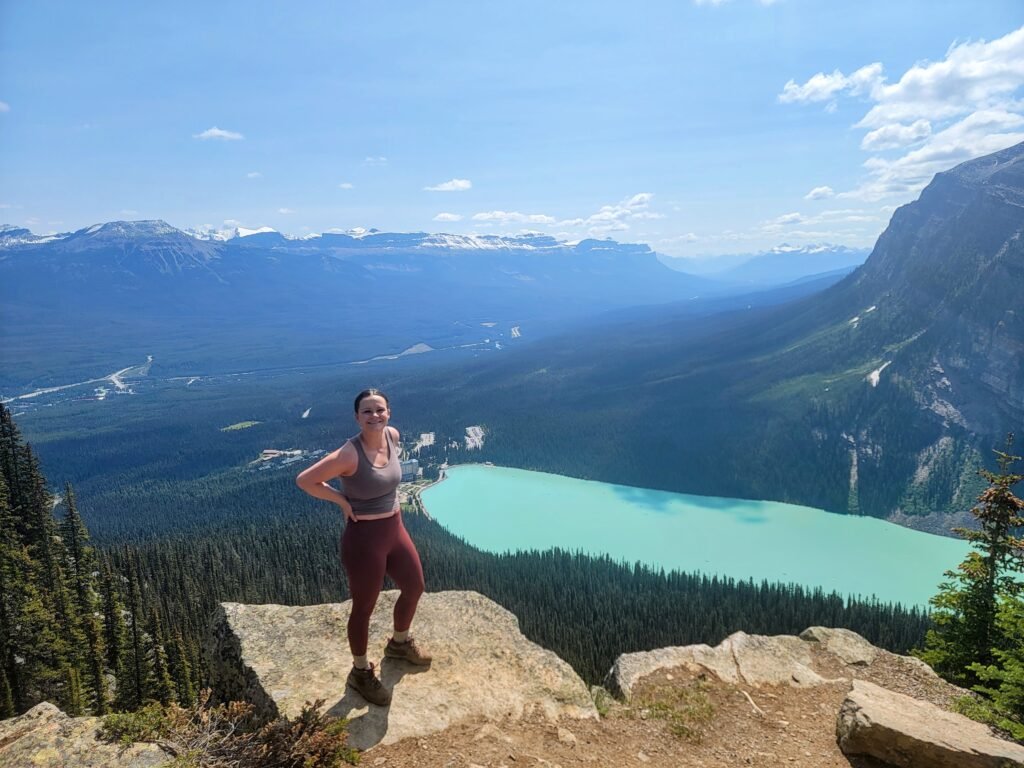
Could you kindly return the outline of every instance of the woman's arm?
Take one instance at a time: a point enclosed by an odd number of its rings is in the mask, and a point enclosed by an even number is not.
[[[300,488],[311,496],[338,504],[343,511],[346,520],[358,521],[348,500],[340,491],[329,485],[328,481],[336,477],[353,475],[357,468],[358,458],[350,442],[324,457],[297,476],[296,483]]]

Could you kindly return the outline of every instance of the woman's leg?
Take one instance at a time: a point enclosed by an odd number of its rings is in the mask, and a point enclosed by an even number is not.
[[[341,560],[347,575],[352,603],[347,629],[350,648],[354,657],[365,657],[367,652],[369,624],[372,613],[382,587],[387,563],[386,538],[380,534],[378,521],[347,522],[341,543]]]
[[[411,625],[418,602],[425,589],[422,565],[417,551],[398,515],[398,526],[392,548],[387,557],[386,571],[400,590],[400,595],[394,607],[394,630],[399,633],[406,633]]]

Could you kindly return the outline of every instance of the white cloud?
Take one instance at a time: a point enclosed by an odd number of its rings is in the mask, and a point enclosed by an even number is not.
[[[869,172],[869,179],[852,191],[840,193],[839,197],[876,201],[895,195],[906,197],[913,195],[926,185],[934,175],[972,158],[998,151],[1024,140],[1024,115],[998,110],[981,110],[932,135],[924,145],[892,160],[879,157],[868,158],[863,165]]]
[[[659,239],[658,242],[666,245],[682,243],[690,243],[697,242],[701,238],[693,232],[689,232],[682,235]]]
[[[502,224],[515,223],[552,224],[556,223],[556,218],[542,214],[525,214],[518,212],[509,212],[498,210],[494,211],[482,212],[473,215],[472,220],[482,222],[494,222]]]
[[[544,224],[548,225],[555,224],[561,228],[584,229],[589,236],[602,236],[612,232],[619,232],[631,229],[631,222],[661,219],[665,218],[664,214],[648,209],[653,198],[653,193],[641,192],[614,204],[602,206],[599,210],[589,215],[558,220],[546,214],[527,214],[515,211],[497,210],[477,213],[472,216],[472,220],[477,222],[506,224],[513,223]]]
[[[825,185],[823,186],[819,186],[814,188],[804,196],[804,199],[811,200],[816,200],[830,198],[834,196],[836,192],[829,186]]]
[[[0,101],[0,113],[6,113],[10,111],[10,107],[9,104],[3,101]]]
[[[778,100],[783,103],[827,101],[845,91],[852,95],[859,95],[872,92],[880,86],[883,79],[881,63],[872,63],[857,70],[849,76],[845,76],[838,69],[829,74],[817,73],[801,86],[791,79],[784,85],[782,93],[778,95]]]
[[[278,213],[284,215],[289,215],[295,213],[295,211],[286,207],[282,207],[278,209]]]
[[[661,214],[646,210],[655,195],[648,192],[642,192],[613,205],[602,206],[598,211],[578,223],[587,227],[590,234],[603,234],[614,231],[622,231],[630,228],[630,221],[642,219],[663,218]]]
[[[363,161],[363,165],[368,166],[381,166],[386,165],[388,161],[386,157],[382,156],[366,156]]]
[[[346,190],[350,190],[354,188],[353,184],[349,182],[343,182],[338,185],[338,188]]]
[[[919,63],[907,70],[895,84],[882,86],[873,99],[878,102],[862,119],[856,127],[873,128],[925,118],[931,120],[950,118],[1001,105],[1024,83],[1024,27],[991,42],[967,42],[952,46],[942,61]]]
[[[193,138],[204,140],[214,139],[223,140],[244,140],[243,134],[228,130],[221,129],[215,126],[197,134],[193,134]]]
[[[791,212],[777,217],[762,223],[761,228],[762,232],[775,234],[794,224],[805,223],[806,219],[800,212]]]
[[[837,70],[830,75],[819,73],[801,85],[790,79],[777,98],[784,103],[807,103],[847,96],[864,96],[871,105],[853,127],[867,131],[860,142],[863,150],[874,153],[898,152],[898,156],[875,155],[865,161],[866,178],[854,189],[838,193],[837,197],[876,201],[891,197],[907,199],[919,192],[934,175],[964,161],[1003,149],[1024,140],[1024,101],[1017,96],[1024,83],[1024,26],[996,40],[953,43],[940,61],[922,61],[909,68],[893,83],[888,82],[879,63],[867,65],[848,77]]]
[[[433,219],[434,221],[443,222],[456,222],[460,221],[463,217],[461,215],[457,214],[443,212],[437,214]]]
[[[433,186],[424,187],[424,191],[446,192],[463,191],[471,189],[472,185],[471,180],[454,178],[450,180]]]
[[[928,120],[920,119],[909,125],[898,123],[883,126],[870,132],[863,137],[860,148],[871,151],[878,151],[903,147],[915,143],[931,135],[931,125]]]
[[[257,179],[262,178],[263,174],[257,171],[247,173],[247,178],[252,179]]]

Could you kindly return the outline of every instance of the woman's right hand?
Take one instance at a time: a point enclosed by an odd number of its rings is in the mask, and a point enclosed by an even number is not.
[[[350,504],[346,498],[343,495],[338,501],[338,505],[341,507],[346,523],[350,521],[353,522],[358,522],[358,519],[353,510]]]

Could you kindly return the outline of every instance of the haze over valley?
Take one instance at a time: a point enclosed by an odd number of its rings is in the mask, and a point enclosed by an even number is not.
[[[371,378],[394,393],[407,430],[444,434],[443,447],[472,425],[485,425],[489,440],[472,459],[670,491],[790,502],[841,513],[870,515],[943,534],[964,514],[978,486],[973,472],[1024,408],[1020,319],[1012,308],[1021,280],[1018,201],[1024,199],[1024,147],[1017,146],[939,174],[917,201],[898,210],[865,264],[844,278],[835,274],[831,249],[819,249],[825,274],[802,252],[783,285],[755,290],[669,270],[649,248],[603,240],[570,244],[534,236],[502,240],[374,233],[289,239],[270,231],[222,241],[201,240],[159,222],[112,223],[44,241],[8,229],[0,273],[23,305],[68,313],[64,345],[17,313],[7,378],[22,381],[6,398],[47,462],[74,469],[87,487],[105,475],[99,463],[155,470],[183,448],[156,443],[148,460],[128,458],[137,433],[136,412],[167,432],[196,416],[187,445],[213,452],[199,474],[240,466],[264,448],[319,449],[345,417],[333,391]],[[54,378],[61,361],[78,353],[80,371],[120,356],[118,372],[71,383]],[[210,428],[252,419],[261,425],[248,438],[213,436]],[[387,305],[372,334],[344,334],[378,312],[386,295]],[[91,434],[102,434],[103,451],[85,450]],[[757,267],[787,251],[777,250],[747,261]],[[133,337],[141,349],[134,361],[123,359]],[[102,326],[80,324],[86,316],[101,318]],[[120,403],[126,395],[140,395],[129,409]],[[433,462],[457,460],[439,450]],[[288,409],[272,401],[287,393]]]

